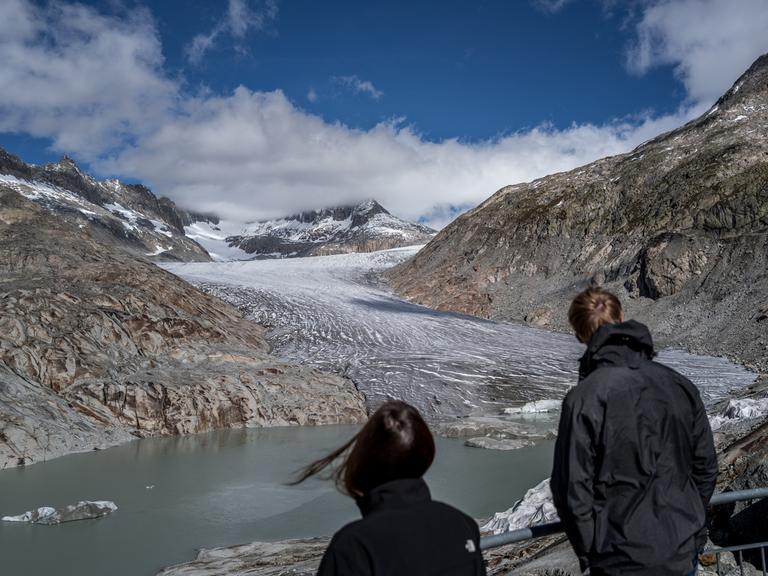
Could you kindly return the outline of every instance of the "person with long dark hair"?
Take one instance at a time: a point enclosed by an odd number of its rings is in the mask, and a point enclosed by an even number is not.
[[[433,501],[423,477],[432,464],[435,453],[435,444],[428,426],[415,408],[401,401],[389,401],[382,405],[355,436],[347,443],[306,467],[295,482],[301,482],[330,468],[339,491],[355,499],[363,518],[345,526],[335,534],[320,564],[318,576],[484,576],[486,572],[479,546],[479,527],[472,518],[449,505]]]
[[[683,576],[696,573],[697,554],[706,540],[705,511],[714,490],[718,469],[710,426],[699,392],[691,382],[677,372],[653,360],[655,354],[649,329],[635,320],[625,321],[620,301],[615,295],[601,288],[590,288],[577,295],[569,310],[569,319],[578,339],[588,347],[580,361],[579,382],[565,397],[561,414],[551,484],[554,502],[583,570],[590,569],[592,576],[628,574]]]

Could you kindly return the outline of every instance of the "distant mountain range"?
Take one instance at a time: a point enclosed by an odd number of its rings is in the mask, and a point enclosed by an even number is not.
[[[392,215],[375,200],[369,200],[358,205],[305,212],[281,219],[262,221],[248,225],[242,234],[227,238],[228,243],[258,257],[287,257],[310,256],[355,252],[367,252],[426,243],[433,237],[436,231],[428,227],[408,222]]]
[[[65,156],[58,162],[40,166],[29,164],[0,148],[0,184],[21,194],[47,210],[89,229],[96,239],[111,245],[117,245],[135,255],[157,260],[196,261],[284,257],[311,256],[384,249],[426,243],[436,232],[428,227],[410,223],[392,215],[374,199],[356,205],[305,212],[294,216],[243,225],[222,221],[216,216],[182,209],[168,198],[155,196],[149,188],[139,184],[127,184],[118,180],[99,180],[81,170],[73,160]]]

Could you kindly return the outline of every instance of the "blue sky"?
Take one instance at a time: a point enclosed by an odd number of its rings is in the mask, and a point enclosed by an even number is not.
[[[620,30],[625,12],[609,17],[598,2],[576,3],[553,15],[525,1],[444,0],[440,2],[387,1],[381,2],[299,0],[281,3],[279,16],[265,33],[250,35],[244,42],[226,38],[206,55],[196,67],[187,65],[183,48],[206,21],[211,28],[219,16],[211,3],[198,2],[180,22],[165,11],[156,10],[170,67],[184,73],[193,86],[201,83],[226,92],[241,84],[260,90],[282,89],[292,101],[326,118],[365,128],[387,118],[404,116],[428,138],[484,139],[548,122],[563,128],[574,122],[600,122],[649,109],[662,113],[674,111],[686,95],[669,65],[642,76],[626,73],[625,60],[629,46],[627,35]],[[353,76],[369,81],[384,94],[376,100],[367,92],[356,94],[332,79]],[[311,88],[318,94],[316,102],[309,102],[306,97]]]
[[[439,2],[384,2],[287,0],[47,2],[6,0],[0,8],[0,56],[6,64],[0,78],[15,89],[0,95],[0,145],[32,162],[50,161],[67,152],[97,174],[138,180],[192,208],[214,210],[230,218],[255,218],[375,196],[397,213],[441,226],[460,210],[480,202],[500,186],[526,180],[626,150],[645,139],[684,122],[706,109],[767,48],[768,4],[765,0],[443,0]]]

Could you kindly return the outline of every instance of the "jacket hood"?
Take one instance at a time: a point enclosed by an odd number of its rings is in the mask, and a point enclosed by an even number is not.
[[[607,324],[600,327],[588,344],[587,350],[580,360],[579,376],[582,380],[601,364],[621,365],[637,368],[641,359],[651,359],[655,355],[652,337],[648,328],[643,324],[634,320],[614,324]]]
[[[431,501],[431,496],[428,486],[422,478],[416,479],[399,479],[382,484],[356,500],[357,505],[364,517],[380,510],[389,509],[406,508],[414,505]]]

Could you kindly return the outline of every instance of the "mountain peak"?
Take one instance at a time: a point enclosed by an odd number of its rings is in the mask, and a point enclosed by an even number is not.
[[[48,170],[63,172],[72,172],[80,174],[82,172],[77,164],[74,159],[69,156],[64,154],[60,160],[54,163],[48,163],[44,168]]]
[[[729,90],[717,101],[716,106],[725,107],[742,102],[754,96],[764,96],[768,95],[768,53],[761,56],[751,65],[749,69],[740,76]]]
[[[261,221],[250,224],[242,235],[227,237],[230,247],[235,246],[256,257],[280,257],[322,255],[338,253],[372,251],[422,243],[431,239],[435,231],[424,226],[405,221],[394,216],[373,198],[355,204],[309,211],[279,219]]]
[[[381,214],[390,215],[390,212],[386,209],[374,199],[369,199],[359,204],[352,209],[352,216],[353,224],[354,226],[356,221],[366,221],[376,215]]]

